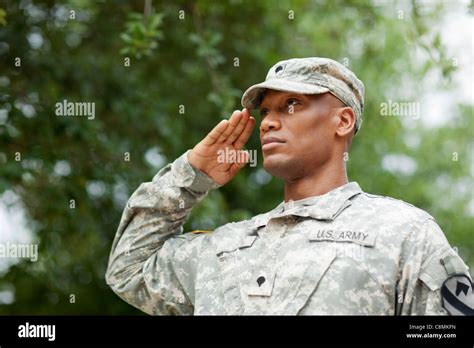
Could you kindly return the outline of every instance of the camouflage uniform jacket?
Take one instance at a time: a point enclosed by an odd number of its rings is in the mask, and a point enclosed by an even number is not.
[[[149,314],[212,315],[223,314],[233,315],[276,314],[294,315],[335,314],[360,315],[441,315],[448,314],[443,305],[440,289],[444,281],[452,275],[463,274],[470,278],[466,265],[449,244],[444,234],[431,215],[401,200],[364,193],[356,182],[350,182],[323,195],[292,202],[282,203],[270,212],[256,216],[249,220],[226,224],[209,233],[183,233],[183,226],[193,206],[205,197],[209,190],[218,187],[208,176],[191,166],[186,153],[157,173],[152,182],[143,183],[130,198],[125,209],[113,244],[105,280],[117,295],[132,305]]]

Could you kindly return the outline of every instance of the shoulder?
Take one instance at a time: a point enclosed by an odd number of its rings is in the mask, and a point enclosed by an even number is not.
[[[351,200],[351,205],[346,214],[344,214],[343,218],[364,229],[377,231],[387,237],[396,240],[406,240],[409,244],[413,243],[422,244],[429,240],[429,244],[442,245],[446,245],[447,243],[445,235],[437,223],[435,218],[427,212],[409,203],[402,200],[389,197],[362,192]]]
[[[413,222],[417,221],[423,223],[429,220],[435,221],[435,218],[425,211],[405,201],[387,196],[377,195],[364,192],[354,198],[352,202],[353,208],[356,210],[360,210],[362,215],[367,218],[368,217],[384,220],[392,220],[408,222]]]

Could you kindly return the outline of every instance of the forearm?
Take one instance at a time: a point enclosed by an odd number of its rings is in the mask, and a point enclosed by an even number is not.
[[[147,261],[160,251],[165,241],[171,237],[182,233],[184,225],[194,205],[205,197],[209,190],[218,186],[208,176],[192,167],[187,160],[187,152],[164,168],[149,182],[141,184],[128,201],[112,246],[106,277],[107,282],[117,294],[131,303],[130,293],[136,293],[144,290],[139,287],[146,287],[143,277],[142,269]],[[155,271],[160,272],[160,268]]]

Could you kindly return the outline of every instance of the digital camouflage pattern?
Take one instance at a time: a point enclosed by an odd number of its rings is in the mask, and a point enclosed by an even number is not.
[[[356,115],[356,130],[359,129],[362,123],[362,116],[364,108],[364,94],[365,88],[363,82],[357,78],[353,72],[338,62],[328,58],[314,57],[307,58],[297,58],[281,61],[272,66],[268,72],[264,82],[249,87],[244,93],[241,101],[242,106],[251,110],[257,108],[261,101],[262,93],[267,89],[299,93],[300,94],[319,94],[329,92],[339,99],[346,105],[351,107],[354,111]]]
[[[208,191],[218,187],[209,177],[189,164],[186,153],[160,171],[151,182],[143,183],[128,201],[113,244],[105,279],[116,294],[132,305],[149,314],[212,315],[219,314],[346,315],[444,315],[449,313],[443,308],[441,288],[446,280],[456,275],[472,281],[466,265],[451,247],[433,217],[421,210],[400,200],[368,194],[362,191],[357,183],[351,182],[322,195],[294,202],[281,203],[274,210],[245,221],[223,225],[211,233],[183,233],[183,226],[194,205],[204,198]]]

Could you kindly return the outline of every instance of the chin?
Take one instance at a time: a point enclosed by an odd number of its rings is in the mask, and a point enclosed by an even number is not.
[[[271,155],[264,157],[263,166],[266,171],[272,175],[280,178],[285,179],[290,176],[292,172],[296,169],[294,165],[291,164],[292,161],[288,159],[283,156],[275,155]]]

